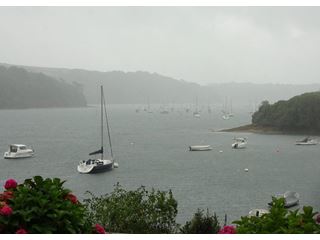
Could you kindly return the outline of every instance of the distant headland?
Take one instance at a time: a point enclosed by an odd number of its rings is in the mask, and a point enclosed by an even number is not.
[[[83,93],[82,86],[76,83],[68,83],[61,79],[57,79],[46,75],[42,73],[38,73],[30,72],[22,68],[13,66],[8,67],[0,66],[0,109],[14,109],[37,108],[85,107],[87,105],[85,97]]]
[[[224,132],[248,132],[270,134],[295,134],[320,135],[320,91],[315,92],[305,93],[304,94],[296,96],[286,101],[279,101],[270,105],[268,101],[263,101],[257,111],[252,116],[252,124],[247,125],[234,128],[221,130]]]

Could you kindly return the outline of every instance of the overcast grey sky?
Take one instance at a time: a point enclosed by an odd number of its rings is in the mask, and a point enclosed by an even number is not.
[[[103,71],[119,70],[128,71],[141,71],[155,72],[178,79],[205,84],[217,82],[292,83],[320,83],[320,7],[0,7],[0,62],[15,64],[52,67],[79,68]]]

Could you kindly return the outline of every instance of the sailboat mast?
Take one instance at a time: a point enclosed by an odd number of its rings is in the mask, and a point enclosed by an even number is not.
[[[106,123],[108,135],[110,150],[112,160],[114,159],[112,147],[111,137],[109,124],[107,112],[106,105],[106,101],[104,95],[103,96],[104,111],[105,113]]]
[[[196,97],[196,111],[198,114],[198,97]]]
[[[101,154],[101,160],[103,160],[103,87],[101,84],[101,151],[102,149]]]

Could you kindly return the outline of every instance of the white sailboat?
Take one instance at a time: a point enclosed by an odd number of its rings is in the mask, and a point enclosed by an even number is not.
[[[112,148],[110,130],[108,121],[108,117],[106,109],[106,102],[104,96],[103,90],[103,86],[101,86],[101,147],[100,149],[89,154],[90,155],[94,155],[101,154],[100,158],[97,158],[80,161],[77,167],[78,172],[81,173],[95,173],[107,171],[112,169],[113,168],[118,167],[118,164],[114,162],[114,158]],[[104,129],[104,113],[105,115],[106,123],[109,141],[110,151],[111,155],[109,159],[105,159],[104,156],[104,133],[103,135]]]
[[[232,102],[231,100],[230,106],[230,110],[228,110],[227,97],[225,100],[225,104],[224,102],[222,113],[223,113],[222,118],[222,119],[227,120],[228,120],[232,117],[234,117],[234,115],[232,109]]]
[[[193,111],[193,116],[196,118],[200,118],[200,111],[198,109],[198,98],[196,98],[196,108],[194,112]]]

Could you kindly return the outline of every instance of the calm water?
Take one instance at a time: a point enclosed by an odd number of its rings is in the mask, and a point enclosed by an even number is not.
[[[221,220],[228,214],[228,222],[248,213],[251,208],[266,208],[266,203],[271,200],[271,195],[289,190],[300,192],[302,205],[311,205],[320,210],[320,158],[320,146],[295,146],[294,142],[302,136],[272,135],[264,135],[244,133],[218,133],[210,130],[237,126],[251,122],[248,111],[239,109],[235,113],[235,117],[227,121],[221,119],[220,108],[216,107],[212,114],[203,111],[200,119],[194,118],[181,108],[169,114],[135,112],[135,107],[128,105],[114,105],[109,108],[110,120],[114,150],[120,167],[110,172],[92,175],[82,175],[77,172],[76,167],[79,161],[87,158],[88,153],[98,149],[99,144],[98,107],[71,109],[0,110],[0,153],[4,154],[9,143],[19,143],[31,145],[35,148],[37,154],[34,158],[19,160],[2,159],[0,163],[0,185],[8,178],[14,178],[20,181],[35,175],[41,175],[45,177],[58,177],[67,180],[65,186],[69,188],[81,198],[86,198],[85,191],[89,190],[96,194],[112,192],[114,184],[118,182],[128,189],[135,189],[142,185],[162,190],[172,189],[174,196],[178,201],[178,222],[183,223],[191,217],[197,208],[208,209],[216,212]],[[248,137],[248,148],[243,150],[234,150],[230,147],[233,137]],[[189,152],[186,147],[197,144],[211,144],[214,149],[208,152]],[[243,168],[248,168],[250,172],[245,172]]]

